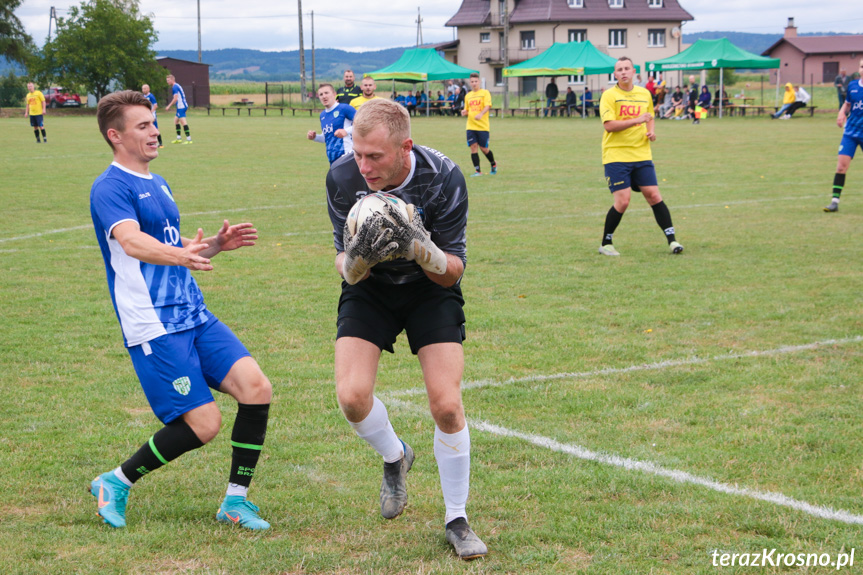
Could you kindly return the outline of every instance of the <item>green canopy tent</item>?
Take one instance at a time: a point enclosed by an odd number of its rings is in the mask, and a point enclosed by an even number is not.
[[[436,50],[429,48],[415,48],[406,50],[396,62],[386,67],[364,74],[376,80],[395,80],[415,83],[468,77],[472,73],[478,73],[478,71],[460,66],[449,62],[439,55]],[[428,103],[431,98],[427,98],[426,109],[426,115],[428,115]]]
[[[722,111],[724,88],[724,68],[763,69],[772,69],[780,67],[780,60],[776,58],[769,58],[760,56],[737,47],[726,38],[709,40],[705,39],[698,39],[693,45],[676,55],[671,57],[646,63],[645,67],[650,72],[682,70],[720,69],[720,99],[719,116],[722,117]]]
[[[504,69],[502,74],[507,77],[544,76],[552,77],[557,76],[607,74],[613,73],[616,59],[599,51],[589,40],[582,42],[555,43],[549,48],[535,57]],[[582,106],[582,115],[584,115],[584,106]]]

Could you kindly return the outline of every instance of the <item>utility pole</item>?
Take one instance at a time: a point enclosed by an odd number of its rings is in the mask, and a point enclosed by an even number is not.
[[[417,34],[416,45],[418,49],[423,43],[421,24],[423,20],[420,14],[420,7],[418,7],[418,16],[416,21],[417,25]]]
[[[48,38],[48,42],[52,41],[51,40],[51,31],[52,23],[56,23],[56,10],[54,6],[51,6],[49,13],[49,23]]]
[[[312,92],[316,94],[316,68],[315,51],[314,28],[314,12],[312,9],[311,14],[311,39],[312,61]]]
[[[198,36],[198,62],[202,64],[202,56],[201,33],[201,21],[200,0],[197,0],[197,14]]]
[[[303,23],[302,4],[301,0],[298,0],[299,28],[299,46],[300,68],[300,80],[301,102],[305,103],[307,99],[306,90],[305,59],[303,33]]]
[[[509,68],[509,60],[508,41],[509,35],[508,12],[508,0],[505,0],[499,4],[504,10],[501,16],[501,22],[503,26],[503,44],[502,48],[503,56],[503,69]],[[503,108],[502,115],[505,117],[509,104],[509,78],[502,73],[502,77],[504,86],[503,99]]]

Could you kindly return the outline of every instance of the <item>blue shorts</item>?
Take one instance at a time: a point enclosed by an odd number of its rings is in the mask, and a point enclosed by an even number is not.
[[[642,186],[657,186],[658,183],[654,165],[652,161],[643,161],[639,162],[613,162],[604,165],[607,185],[612,193],[623,189],[630,188],[634,191],[640,192]]]
[[[156,416],[165,424],[169,423],[192,409],[214,401],[210,388],[218,389],[231,368],[238,360],[251,355],[232,331],[208,311],[209,318],[207,322],[193,329],[161,336],[144,344],[128,348],[134,367],[148,401]]]
[[[185,118],[187,109],[185,108],[181,109],[177,108],[179,109],[176,109],[176,114],[175,114],[177,118]]]
[[[467,145],[470,146],[474,144],[478,144],[482,148],[489,148],[489,131],[466,130]]]
[[[848,156],[853,159],[857,147],[860,146],[863,150],[863,138],[857,138],[847,135],[843,135],[839,148],[838,154]]]
[[[30,121],[30,125],[35,128],[43,128],[43,115],[39,114],[39,115],[29,115]]]

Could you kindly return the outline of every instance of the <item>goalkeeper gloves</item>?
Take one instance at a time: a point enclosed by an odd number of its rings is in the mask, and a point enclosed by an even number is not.
[[[356,234],[352,236],[346,222],[343,233],[345,254],[343,262],[343,275],[346,282],[353,285],[365,278],[371,267],[393,255],[400,245],[396,241],[392,241],[393,229],[383,226],[384,219],[381,214],[375,214],[366,220],[362,226],[358,229]]]
[[[447,258],[445,253],[432,242],[429,232],[425,228],[418,212],[413,204],[407,204],[408,219],[392,204],[386,203],[387,214],[397,223],[391,238],[399,245],[399,254],[409,260],[414,261],[425,270],[438,275],[445,274],[447,267]]]

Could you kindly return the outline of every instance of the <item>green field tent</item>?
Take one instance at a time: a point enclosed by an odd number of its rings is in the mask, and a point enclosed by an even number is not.
[[[462,78],[466,78],[472,73],[478,73],[478,70],[469,69],[449,62],[439,55],[436,50],[429,48],[417,48],[413,49],[407,49],[395,63],[375,71],[364,74],[376,80],[394,80],[410,82],[421,82]]]
[[[780,60],[776,58],[767,58],[744,50],[734,45],[726,38],[718,39],[699,39],[693,45],[676,55],[667,58],[646,63],[645,67],[648,72],[712,69],[720,69],[720,95],[724,89],[724,76],[722,70],[726,68],[759,69],[780,68]],[[720,98],[720,118],[722,115],[722,98]]]
[[[582,42],[555,43],[549,48],[537,56],[504,69],[502,74],[506,77],[520,77],[539,76],[548,77],[578,75],[610,74],[614,72],[616,59],[599,51],[589,40]]]

